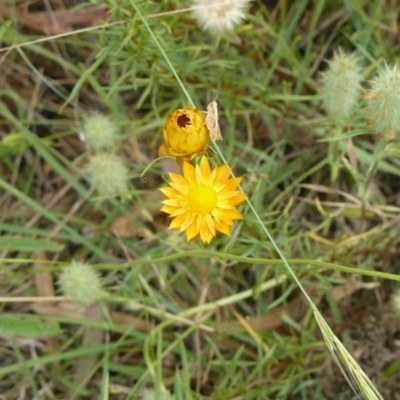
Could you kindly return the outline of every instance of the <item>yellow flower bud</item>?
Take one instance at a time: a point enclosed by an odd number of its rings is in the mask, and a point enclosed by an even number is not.
[[[163,135],[165,142],[159,147],[159,154],[173,156],[177,157],[178,164],[183,165],[183,161],[190,161],[204,153],[208,146],[210,138],[210,134],[206,125],[205,114],[193,107],[184,107],[186,108],[176,110],[168,115],[166,123],[163,128]]]

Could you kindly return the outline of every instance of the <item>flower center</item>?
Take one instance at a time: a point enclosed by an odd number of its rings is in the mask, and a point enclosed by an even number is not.
[[[183,128],[187,126],[185,125],[190,125],[190,119],[185,113],[177,118],[177,123],[180,128]]]
[[[189,191],[187,198],[187,203],[189,210],[195,214],[205,214],[209,213],[216,208],[218,198],[216,192],[211,188],[202,184],[195,184]]]

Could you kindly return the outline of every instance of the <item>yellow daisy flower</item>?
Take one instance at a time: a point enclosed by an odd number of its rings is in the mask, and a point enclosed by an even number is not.
[[[177,157],[178,164],[182,166],[184,160],[190,161],[204,153],[209,145],[210,135],[206,123],[205,114],[193,107],[187,107],[179,109],[168,115],[166,122],[163,128],[163,135],[165,142],[159,147],[159,155],[167,155]]]
[[[218,231],[230,236],[230,228],[233,224],[233,220],[242,219],[242,215],[235,207],[247,198],[246,194],[236,190],[241,180],[241,177],[229,179],[231,169],[225,164],[211,170],[207,157],[203,156],[199,164],[194,167],[188,162],[183,163],[183,174],[169,173],[171,181],[168,187],[160,188],[161,192],[167,197],[161,210],[174,218],[168,229],[179,229],[182,233],[185,229],[187,240],[200,238],[204,243],[210,243]]]

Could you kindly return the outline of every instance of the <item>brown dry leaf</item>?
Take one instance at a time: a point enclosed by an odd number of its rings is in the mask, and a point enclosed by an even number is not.
[[[35,281],[35,285],[38,297],[54,297],[55,295],[53,276],[51,272],[39,272],[34,274]],[[44,260],[49,259],[44,251],[38,251],[32,255],[32,260],[35,260],[33,270],[39,269],[43,266],[40,260]],[[57,336],[48,336],[46,340],[49,351],[52,351],[58,344],[58,340]],[[58,322],[48,322],[49,325],[54,325],[59,327]],[[52,305],[52,302],[45,302],[41,304]]]
[[[175,159],[162,157],[160,160],[161,167],[163,172],[168,173],[173,172],[171,173],[182,174],[182,169],[177,163]]]
[[[98,361],[99,355],[95,353],[93,354],[88,354],[78,359],[75,366],[74,377],[74,383],[79,386],[86,387],[88,380],[87,378],[95,367]],[[84,332],[82,340],[80,344],[82,348],[87,348],[102,344],[104,340],[104,330],[100,328],[89,326],[85,326],[83,330]],[[86,319],[91,320],[105,320],[101,307],[97,304],[86,307],[85,314]]]
[[[0,5],[0,16],[9,19],[16,18],[19,24],[40,32],[47,34],[60,34],[72,31],[74,25],[95,26],[99,24],[101,20],[106,20],[108,17],[106,10],[104,6],[96,6],[72,12],[66,11],[57,11],[52,13],[44,12],[31,12],[12,7]]]
[[[363,282],[361,278],[357,277],[349,278],[344,285],[337,286],[332,289],[332,294],[336,302],[340,302],[345,298],[351,296],[352,294],[360,289],[373,289],[380,286],[379,282],[375,282],[367,283]]]
[[[129,218],[123,215],[116,219],[112,225],[108,227],[105,231],[112,233],[117,236],[121,238],[139,237],[146,238],[150,237],[154,234],[148,229],[134,225],[132,221],[132,217]],[[136,209],[132,209],[132,213],[133,215]]]
[[[266,315],[259,317],[246,317],[246,322],[252,329],[257,330],[271,330],[276,329],[283,325],[284,323],[281,317],[283,313],[288,314],[292,319],[296,320],[300,319],[307,309],[308,305],[302,295],[300,295],[295,298],[291,300],[288,304],[283,307],[279,307],[273,310]],[[239,331],[245,330],[245,328],[238,320],[224,322],[223,327],[227,327],[232,330]]]
[[[253,329],[258,330],[269,330],[276,329],[283,325],[284,323],[281,317],[283,313],[288,314],[292,319],[297,320],[301,319],[308,307],[308,304],[301,293],[300,295],[293,299],[286,305],[284,307],[280,307],[273,310],[268,314],[260,317],[247,317],[246,320],[247,324]],[[371,289],[376,287],[376,283],[370,284],[366,284],[360,280],[348,279],[344,285],[332,287],[331,293],[337,303],[345,298],[352,295],[353,293],[362,288]],[[246,329],[240,322],[235,320],[236,321],[229,321],[223,324],[224,327],[229,327],[229,329],[240,331]]]
[[[207,107],[206,122],[207,127],[210,133],[210,137],[212,141],[221,140],[223,140],[221,133],[220,127],[218,121],[218,106],[217,102],[214,100],[210,103],[209,103]]]
[[[149,164],[149,159],[140,149],[137,138],[137,135],[130,134],[127,138],[127,139],[124,144],[124,148],[127,153],[131,155],[134,160],[139,164]]]

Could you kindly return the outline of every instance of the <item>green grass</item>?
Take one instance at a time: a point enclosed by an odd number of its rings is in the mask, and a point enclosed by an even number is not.
[[[400,173],[398,139],[388,140],[372,130],[364,92],[384,61],[395,66],[400,50],[394,25],[399,11],[395,2],[279,1],[270,9],[261,1],[252,1],[245,22],[228,35],[216,36],[203,32],[189,12],[176,12],[189,4],[181,1],[108,0],[103,3],[110,19],[98,25],[53,36],[31,30],[16,18],[0,23],[0,283],[0,369],[1,393],[8,399],[18,399],[23,392],[28,398],[175,399],[349,399],[356,396],[367,399],[390,399],[397,391],[400,374],[396,332],[386,327],[397,315],[391,300],[400,286],[397,248],[399,233],[398,177]],[[223,141],[212,145],[207,153],[216,165],[228,163],[234,175],[243,177],[241,185],[249,200],[238,207],[245,218],[234,225],[231,236],[219,235],[208,245],[185,239],[185,234],[167,230],[169,220],[159,211],[163,197],[157,189],[164,185],[173,162],[157,159],[166,115],[189,104],[203,111],[217,95]],[[100,199],[90,187],[85,167],[93,154],[78,137],[83,119],[94,111],[108,114],[120,133],[111,152],[129,168],[129,198]],[[347,123],[326,115],[322,103],[322,75],[337,49],[358,55],[363,91]],[[97,304],[83,308],[63,298],[58,285],[59,271],[76,259],[89,263],[99,272],[106,294]],[[72,14],[92,5],[84,2],[69,9]],[[38,1],[28,11],[50,11]],[[47,303],[45,297],[59,295],[59,302]],[[59,12],[60,2],[48,3]]]

